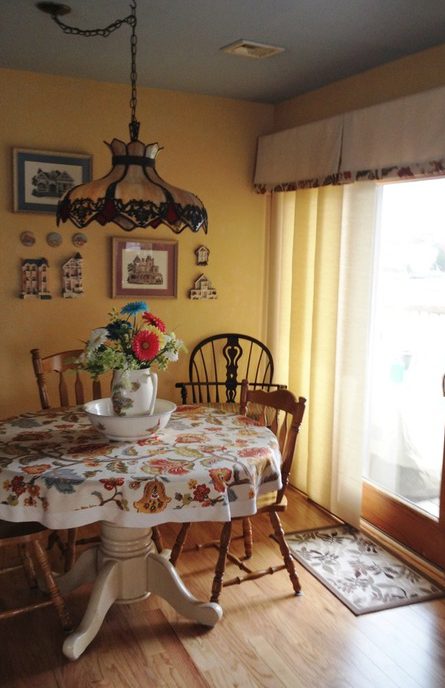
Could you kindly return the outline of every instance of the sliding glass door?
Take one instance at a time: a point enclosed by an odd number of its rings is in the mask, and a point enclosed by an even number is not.
[[[445,411],[445,215],[445,179],[428,180],[381,185],[375,261],[375,282],[370,349],[370,386],[367,458],[364,470],[362,517],[440,566],[445,567],[445,497],[443,476]]]

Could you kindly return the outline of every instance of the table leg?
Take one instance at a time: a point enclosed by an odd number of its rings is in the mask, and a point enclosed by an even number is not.
[[[77,659],[83,652],[95,637],[101,626],[107,612],[111,605],[117,600],[119,592],[118,577],[118,562],[114,561],[107,561],[98,573],[88,604],[87,609],[78,628],[67,637],[63,645],[63,652],[65,656],[72,660]]]
[[[168,602],[174,609],[187,618],[197,621],[202,624],[211,627],[215,625],[222,616],[222,609],[218,604],[209,602],[205,603],[199,601],[191,595],[177,573],[173,565],[160,554],[152,553],[147,558],[147,568],[148,586],[151,592],[160,596]]]
[[[218,604],[199,601],[190,594],[171,563],[154,551],[150,528],[126,528],[102,521],[101,528],[101,544],[99,548],[92,548],[81,555],[71,571],[58,578],[61,592],[65,593],[86,582],[95,580],[86,611],[79,627],[65,639],[63,653],[70,659],[77,659],[95,637],[110,606],[114,603],[128,603],[143,599],[152,593],[160,595],[178,612],[188,618],[208,626],[214,626],[222,616],[222,609]]]

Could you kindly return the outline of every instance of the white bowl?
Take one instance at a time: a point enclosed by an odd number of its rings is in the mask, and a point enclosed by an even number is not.
[[[155,403],[154,412],[152,415],[143,414],[131,416],[118,416],[113,413],[112,403],[110,398],[102,398],[86,403],[83,407],[89,419],[93,426],[111,440],[122,440],[126,441],[142,439],[160,430],[166,426],[172,413],[176,408],[175,404],[167,400],[157,399]]]

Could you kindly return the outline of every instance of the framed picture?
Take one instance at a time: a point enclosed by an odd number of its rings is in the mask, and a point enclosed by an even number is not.
[[[177,277],[178,243],[174,241],[131,240],[123,238],[112,238],[112,297],[177,297]]]
[[[74,186],[91,181],[92,169],[92,156],[73,153],[60,153],[45,151],[13,148],[13,171],[14,211],[32,212],[55,213],[58,202],[65,192]]]

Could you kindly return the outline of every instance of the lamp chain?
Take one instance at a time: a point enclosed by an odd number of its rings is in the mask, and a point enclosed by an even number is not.
[[[131,96],[130,100],[131,116],[131,120],[129,125],[130,133],[130,137],[132,141],[137,140],[139,132],[140,123],[136,120],[137,92],[137,79],[136,62],[137,44],[136,27],[137,23],[136,12],[136,0],[131,0],[131,14],[124,18],[116,20],[106,27],[94,29],[81,29],[77,27],[70,26],[61,21],[59,17],[56,13],[52,13],[51,17],[62,30],[65,34],[89,37],[100,36],[106,38],[113,32],[121,27],[125,23],[131,26],[131,71],[130,75],[131,83]]]
[[[136,0],[132,0],[132,5],[131,5],[133,21],[131,23],[132,30],[131,35],[131,71],[130,75],[131,83],[131,96],[130,100],[131,116],[131,120],[129,126],[131,142],[137,140],[138,138],[140,124],[136,118],[137,94],[137,77],[136,64],[137,42],[136,28],[137,24],[136,11]]]

